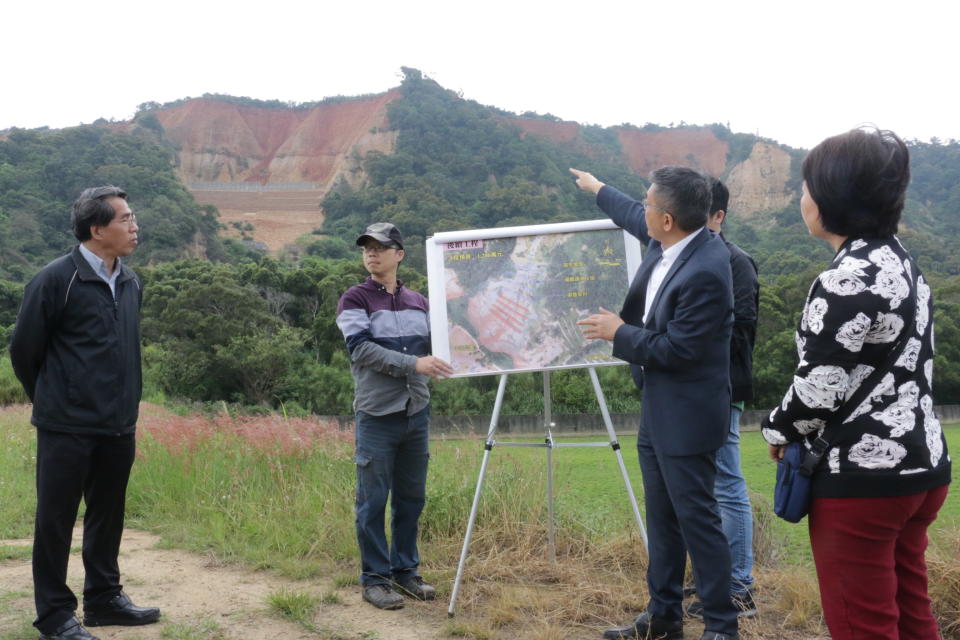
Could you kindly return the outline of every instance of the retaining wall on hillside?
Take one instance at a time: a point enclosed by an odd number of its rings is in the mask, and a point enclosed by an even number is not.
[[[490,415],[461,416],[432,416],[431,421],[431,431],[433,436],[459,436],[475,434],[484,437],[488,432],[490,424]],[[605,428],[600,413],[594,414],[560,414],[553,417],[554,426],[552,430],[554,435],[571,434],[581,435],[590,434],[605,434]],[[500,415],[497,431],[497,436],[514,435],[540,435],[545,433],[542,415]],[[615,431],[620,434],[628,434],[635,433],[639,422],[639,414],[610,414]],[[742,429],[746,431],[758,431],[762,418],[769,412],[766,410],[749,410],[744,412],[741,422]],[[960,405],[942,405],[934,407],[936,414],[944,424],[960,422]],[[339,416],[330,418],[337,420],[342,429],[350,429],[353,425],[354,416]]]
[[[301,191],[309,191],[321,189],[325,184],[318,182],[271,182],[264,185],[258,182],[236,181],[215,181],[213,182],[190,182],[187,187],[192,191],[231,191],[254,192]]]

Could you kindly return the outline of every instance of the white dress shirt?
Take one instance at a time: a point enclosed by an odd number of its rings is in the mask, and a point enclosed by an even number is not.
[[[652,304],[661,285],[670,268],[683,250],[699,233],[703,232],[705,227],[701,227],[700,229],[690,234],[678,242],[663,250],[662,256],[658,263],[653,269],[649,278],[645,296],[645,306],[643,318],[643,323],[646,324]]]

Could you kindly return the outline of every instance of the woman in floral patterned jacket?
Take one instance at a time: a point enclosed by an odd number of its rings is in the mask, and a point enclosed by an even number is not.
[[[830,420],[864,381],[874,387],[846,420],[813,478],[813,497],[808,522],[826,623],[834,640],[853,638],[931,639],[939,636],[927,593],[926,532],[946,498],[952,470],[941,426],[932,408],[933,322],[931,291],[916,264],[895,236],[910,176],[908,147],[892,132],[863,128],[826,139],[804,159],[801,215],[811,234],[828,242],[837,252],[830,266],[812,284],[796,336],[799,364],[782,403],[763,422],[762,431],[774,460],[781,458],[785,444],[804,439],[808,446],[817,436],[841,426]],[[904,339],[904,351],[891,367],[888,363]],[[881,366],[888,370],[870,375]]]

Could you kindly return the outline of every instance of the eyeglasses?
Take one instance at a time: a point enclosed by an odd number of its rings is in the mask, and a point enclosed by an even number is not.
[[[641,204],[646,208],[652,208],[657,209],[674,217],[676,217],[672,212],[664,208],[657,205],[651,203],[647,200],[643,200]]]
[[[365,245],[358,248],[361,253],[372,253],[379,254],[385,251],[390,249],[394,249],[396,247],[389,247],[382,245]]]
[[[135,214],[130,213],[114,219],[114,220],[110,222],[118,222],[122,226],[132,227],[138,224],[137,218]]]

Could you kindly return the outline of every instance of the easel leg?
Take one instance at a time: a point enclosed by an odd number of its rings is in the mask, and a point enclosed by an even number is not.
[[[485,450],[479,474],[466,532],[448,610],[448,616],[453,617],[455,604],[461,582],[469,546],[471,539],[483,483],[490,454],[495,442],[494,438],[498,422],[507,380],[507,374],[501,374],[497,394],[485,445]]]
[[[552,428],[554,424],[552,420],[552,402],[550,390],[550,371],[543,371],[544,423],[545,434],[547,485],[546,490],[547,494],[548,526],[548,559],[552,564],[556,564],[555,522],[552,454],[554,446],[552,435]]]
[[[591,366],[588,370],[600,408],[603,419],[610,439],[610,443],[618,462],[622,476],[641,536],[645,549],[649,549],[646,531],[638,505],[623,459],[619,443],[616,436],[595,368]]]

